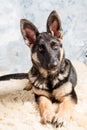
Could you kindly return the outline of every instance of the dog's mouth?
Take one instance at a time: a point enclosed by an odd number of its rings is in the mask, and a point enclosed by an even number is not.
[[[54,74],[58,71],[58,67],[56,67],[48,69],[48,74]]]
[[[58,67],[54,67],[52,68],[48,68],[48,71],[55,71],[59,68]]]
[[[47,70],[49,75],[52,75],[53,73],[53,75],[60,72],[60,64],[58,64],[49,68],[48,66],[48,70]]]

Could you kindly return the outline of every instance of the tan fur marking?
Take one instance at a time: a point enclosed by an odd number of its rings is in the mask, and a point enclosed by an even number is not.
[[[75,103],[73,101],[70,96],[66,96],[68,97],[61,103],[59,105],[58,111],[55,116],[55,120],[58,120],[58,124],[59,123],[65,122],[66,124],[66,122],[71,120],[73,116]]]
[[[47,85],[46,87],[45,83],[43,83],[38,86],[40,89],[44,89],[48,90]]]
[[[34,44],[30,44],[29,46],[31,50]]]
[[[56,98],[54,99],[60,100],[58,101],[62,101],[64,99],[64,95],[65,96],[71,92],[72,90],[72,84],[69,82],[68,82],[64,84],[58,88],[54,90],[52,95]]]
[[[36,76],[33,76],[31,71],[29,71],[28,75],[29,79],[33,84],[37,78]]]
[[[34,87],[33,88],[33,92],[38,95],[41,95],[42,97],[42,95],[48,98],[50,98],[51,94],[50,96],[50,93],[44,90],[38,89]]]
[[[56,73],[58,69],[59,68],[55,69],[54,69],[48,72],[51,74],[51,75]]]
[[[60,37],[57,39],[61,42],[63,38],[63,34],[62,31],[58,31],[60,36]]]
[[[47,70],[43,69],[45,68],[40,67],[39,70],[40,73],[45,77],[47,77]],[[33,53],[35,54],[32,54],[32,58],[35,63],[38,64],[39,62],[37,55],[37,53]]]
[[[61,53],[60,57],[60,61],[61,63],[63,58],[64,52],[64,48],[62,48],[64,47],[60,48],[60,53]]]
[[[31,75],[29,75],[29,78],[32,83],[34,83],[34,81],[38,78]]]
[[[47,77],[48,73],[46,72],[48,71],[40,67],[39,70],[40,73],[45,77]]]
[[[53,86],[55,86],[58,82],[59,84],[58,76],[57,78],[53,80]]]
[[[33,84],[36,86],[38,85],[39,87],[40,83],[38,80]]]
[[[51,122],[49,123],[51,123],[53,118],[55,114],[52,103],[51,102],[48,98],[41,96],[38,103],[39,105],[40,112],[41,116],[41,123]]]
[[[33,53],[32,56],[33,61],[37,64],[38,62],[39,64],[38,56],[37,58],[37,53]]]
[[[29,81],[26,85],[27,86],[23,89],[28,91],[32,89],[32,85]]]
[[[61,80],[65,79],[64,78],[63,74],[59,74],[58,78]]]
[[[39,70],[40,73],[45,77],[47,77],[48,73],[47,70],[43,69],[45,68],[40,67]],[[32,56],[32,58],[36,64],[39,63],[38,56],[37,58],[37,53],[34,53]],[[55,72],[55,70],[50,73],[53,73],[54,75]]]
[[[63,80],[64,78],[68,76],[68,69],[67,72],[66,70],[64,74],[59,74],[58,78],[60,79],[58,80]]]

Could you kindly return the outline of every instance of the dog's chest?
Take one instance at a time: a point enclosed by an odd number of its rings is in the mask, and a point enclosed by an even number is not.
[[[65,72],[61,74],[62,73],[58,74],[57,75],[57,72],[55,76],[49,76],[46,78],[45,78],[39,74],[37,70],[36,69],[32,67],[30,71],[29,72],[29,81],[32,83],[33,87],[38,88],[36,89],[46,90],[50,92],[51,92],[55,89],[59,87],[65,82],[66,82],[68,75],[68,74],[69,73]]]

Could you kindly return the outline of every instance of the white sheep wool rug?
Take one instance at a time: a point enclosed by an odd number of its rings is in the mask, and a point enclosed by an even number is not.
[[[70,121],[65,127],[59,128],[55,128],[53,125],[49,124],[44,125],[40,123],[40,116],[38,107],[36,103],[35,104],[34,96],[31,89],[31,91],[23,91],[23,89],[28,81],[29,80],[16,80],[4,81],[0,81],[0,130],[50,130],[87,130],[87,67],[85,64],[78,62],[73,62],[74,65],[76,69],[78,76],[78,83],[76,87],[76,91],[78,96],[78,103],[75,108],[75,116],[74,120]],[[0,75],[6,74],[8,73],[3,72],[0,72]]]

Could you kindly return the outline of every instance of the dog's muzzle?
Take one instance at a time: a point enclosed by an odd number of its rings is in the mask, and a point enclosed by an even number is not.
[[[53,59],[52,58],[48,65],[48,68],[49,70],[57,68],[58,64],[58,61]]]

